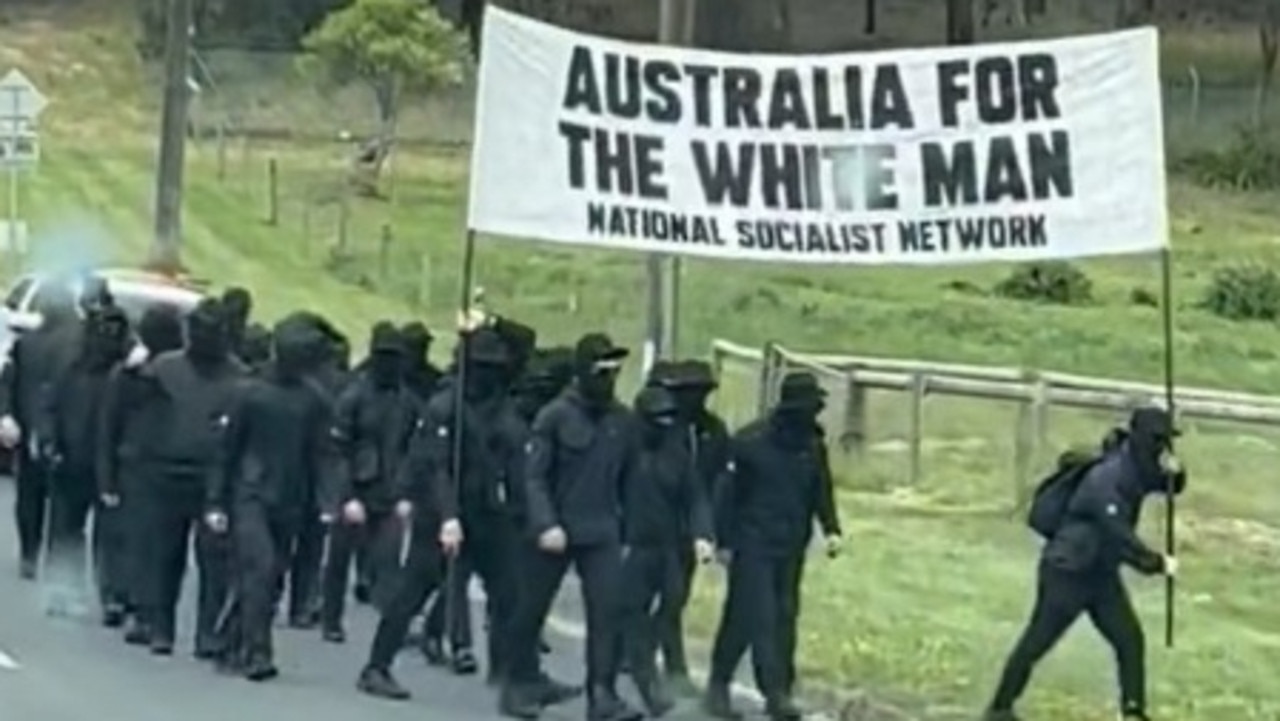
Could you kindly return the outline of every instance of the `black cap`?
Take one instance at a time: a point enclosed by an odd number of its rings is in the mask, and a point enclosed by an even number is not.
[[[630,354],[628,349],[616,345],[610,337],[603,333],[590,333],[580,338],[575,347],[575,362],[580,367],[585,367],[604,362],[617,362],[626,358]]]
[[[813,374],[806,372],[794,372],[786,375],[781,384],[778,408],[809,408],[824,401],[827,394]]]
[[[643,389],[638,395],[635,402],[635,410],[645,417],[652,418],[675,415],[678,411],[678,407],[674,398],[670,392],[663,388],[651,386]]]
[[[1173,418],[1166,409],[1158,406],[1145,406],[1135,409],[1132,413],[1129,420],[1129,430],[1132,435],[1150,438],[1171,438],[1179,436],[1180,432],[1175,428]]]
[[[697,360],[688,360],[680,362],[677,366],[677,383],[679,387],[701,389],[715,389],[718,384],[710,364],[705,361]]]
[[[659,360],[654,363],[649,372],[647,378],[646,385],[651,387],[668,388],[672,388],[677,385],[678,375],[678,366],[675,362],[664,360]]]
[[[369,349],[371,353],[400,353],[404,352],[403,339],[400,332],[393,323],[382,321],[374,325],[371,334]]]
[[[482,328],[472,333],[466,337],[466,356],[469,363],[484,365],[507,365],[511,360],[511,355],[503,338],[497,333],[491,330]]]
[[[400,331],[408,344],[428,344],[434,340],[434,336],[426,325],[420,321],[411,321],[403,326]]]

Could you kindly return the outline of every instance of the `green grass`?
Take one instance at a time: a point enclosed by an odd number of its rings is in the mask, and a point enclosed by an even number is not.
[[[838,458],[849,539],[847,556],[835,562],[815,559],[809,568],[801,659],[808,678],[846,689],[859,688],[942,717],[981,706],[1028,607],[1035,547],[1029,532],[1007,515],[953,510],[1006,505],[1012,488],[1013,408],[949,399],[928,401],[926,474],[918,487],[904,489],[906,402],[902,396],[872,393],[872,447],[863,458]],[[190,147],[185,260],[201,276],[254,288],[265,320],[302,306],[324,310],[359,341],[374,319],[423,316],[440,326],[455,312],[465,208],[466,150],[417,149],[397,159],[385,201],[358,201],[348,225],[351,260],[330,264],[344,159],[337,144],[229,146],[225,180],[218,180],[218,150],[210,143]],[[1128,301],[1133,290],[1159,287],[1155,262],[1131,260],[1085,263],[1098,297],[1093,306],[1063,309],[1003,302],[955,287],[988,288],[1011,270],[1003,266],[938,270],[779,270],[693,261],[685,265],[681,315],[681,348],[701,354],[715,336],[755,344],[774,339],[792,347],[1044,368],[1153,381],[1161,376],[1161,335],[1157,311]],[[1273,487],[1280,433],[1197,423],[1183,445],[1195,478],[1180,525],[1185,561],[1178,649],[1159,648],[1161,583],[1139,581],[1134,588],[1149,624],[1153,699],[1158,717],[1188,721],[1271,721],[1280,711],[1273,670],[1280,667],[1278,488]],[[37,247],[25,262],[4,258],[5,271],[75,262],[136,262],[146,253],[152,208],[155,100],[109,19],[87,10],[60,24],[0,26],[0,57],[23,66],[51,96],[43,164],[23,182],[22,205],[38,232]],[[1173,182],[1178,375],[1182,382],[1266,392],[1280,386],[1280,330],[1275,325],[1222,323],[1196,308],[1215,267],[1245,258],[1271,264],[1280,261],[1280,216],[1271,197],[1212,194]],[[602,328],[633,344],[641,337],[644,284],[641,258],[483,238],[476,272],[493,306],[534,321],[550,340],[567,341],[581,329]],[[1113,700],[1110,659],[1100,641],[1082,630],[1043,668],[1028,707],[1042,718],[1066,721],[1107,718]],[[1205,103],[1202,124],[1185,130],[1213,136],[1248,114],[1247,94],[1228,87],[1248,63],[1221,42],[1168,42],[1170,68],[1197,60],[1222,102]],[[1055,410],[1051,422],[1054,448],[1098,437],[1107,416]],[[747,420],[752,400],[753,368],[729,366],[719,400],[734,422]],[[699,587],[692,625],[708,633],[718,610],[719,580],[710,572]],[[276,158],[281,175],[279,224],[265,224],[267,159]],[[300,103],[293,122],[331,128],[341,123]],[[380,236],[385,224],[394,237],[382,262]],[[1152,508],[1148,534],[1159,539],[1159,511]],[[289,96],[276,93],[271,111],[291,107]]]

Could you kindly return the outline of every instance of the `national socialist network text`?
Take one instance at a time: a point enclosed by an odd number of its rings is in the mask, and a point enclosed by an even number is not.
[[[1057,60],[1051,54],[1032,53],[949,60],[935,64],[941,127],[961,128],[962,104],[970,103],[982,126],[1010,126],[1009,133],[915,144],[843,141],[828,144],[690,139],[688,146],[706,207],[739,211],[728,224],[715,216],[655,210],[673,193],[665,177],[668,144],[662,135],[619,131],[564,118],[557,128],[565,145],[570,186],[594,196],[585,203],[585,224],[592,235],[685,244],[732,247],[746,251],[831,256],[972,252],[1004,248],[1049,246],[1050,238],[1045,215],[1039,211],[973,213],[975,208],[1073,197],[1070,132],[1040,123],[1034,131],[1012,125],[1060,119]],[[759,70],[650,60],[577,46],[570,59],[563,109],[574,114],[645,121],[655,126],[674,125],[691,115],[695,127],[771,131],[826,131],[844,133],[917,129],[917,121],[899,66],[886,62],[869,67],[778,69],[765,77]],[[960,211],[952,217],[930,213],[931,219],[903,217],[894,167],[900,162],[918,162],[922,208]],[[860,223],[778,219],[789,212],[796,218],[812,212],[863,213]],[[743,216],[755,198],[772,213],[754,220]],[[892,220],[871,221],[878,210]],[[919,150],[914,161],[902,156]]]

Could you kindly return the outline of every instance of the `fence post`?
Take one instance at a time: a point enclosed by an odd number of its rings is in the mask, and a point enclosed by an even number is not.
[[[267,212],[266,223],[273,226],[277,225],[279,217],[278,208],[278,160],[274,157],[268,158],[267,169],[267,180],[268,184],[267,191]]]
[[[389,276],[390,264],[390,254],[393,237],[391,224],[385,222],[381,228],[379,247],[379,277],[381,282],[386,282]]]
[[[1201,86],[1200,75],[1197,68],[1193,65],[1188,67],[1188,73],[1190,80],[1191,92],[1190,115],[1190,123],[1193,128],[1197,127],[1199,118],[1201,95]]]
[[[227,165],[227,135],[225,122],[220,121],[216,126],[217,138],[216,140],[217,144],[216,150],[217,158],[217,180],[220,182],[225,181]]]
[[[1036,466],[1041,448],[1042,427],[1044,423],[1044,410],[1047,395],[1044,391],[1044,380],[1037,370],[1028,370],[1023,372],[1023,381],[1031,395],[1029,399],[1018,404],[1018,428],[1014,429],[1014,508],[1015,515],[1027,506],[1027,496],[1028,484]]]
[[[770,341],[765,343],[762,348],[757,390],[757,416],[763,416],[770,407],[774,373],[773,364],[777,355],[774,342]]]
[[[867,436],[867,389],[858,383],[857,376],[858,368],[848,369],[842,376],[843,386],[843,402],[841,445],[842,451],[860,456],[865,452]]]
[[[912,377],[911,386],[909,444],[909,473],[908,484],[914,487],[921,483],[923,475],[924,418],[925,402],[928,390],[928,376],[923,373],[914,373]]]

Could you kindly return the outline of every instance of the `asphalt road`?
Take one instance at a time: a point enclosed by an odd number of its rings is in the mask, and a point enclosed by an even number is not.
[[[365,656],[376,618],[367,607],[352,606],[348,621],[348,644],[338,646],[322,643],[318,633],[278,628],[276,639],[280,677],[263,685],[221,674],[191,658],[192,584],[184,594],[178,650],[172,658],[155,658],[144,650],[124,645],[117,632],[101,628],[96,617],[80,620],[54,619],[43,614],[39,584],[17,580],[16,543],[12,518],[12,484],[5,478],[0,481],[0,719],[19,721],[174,721],[348,721],[356,717],[365,721],[444,719],[451,721],[477,721],[497,718],[494,695],[477,677],[459,678],[427,666],[414,651],[403,652],[395,668],[397,678],[415,694],[413,700],[398,703],[369,698],[355,691],[354,683]],[[552,654],[547,657],[547,669],[558,678],[577,681],[582,675],[582,648],[576,632],[576,585],[568,582],[551,633]],[[565,721],[585,718],[582,701],[551,709],[543,717],[548,721]],[[704,718],[693,707],[683,707],[667,717],[679,721]]]

